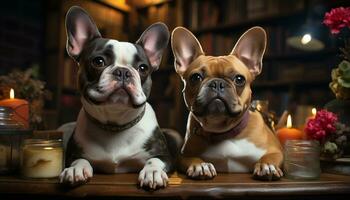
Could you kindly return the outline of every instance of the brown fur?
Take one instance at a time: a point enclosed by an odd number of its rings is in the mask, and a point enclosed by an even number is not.
[[[188,30],[181,28],[175,29],[172,36],[172,47],[175,57],[176,70],[183,80],[185,84],[184,97],[187,107],[191,111],[194,103],[201,88],[209,81],[216,78],[223,80],[230,85],[226,90],[234,90],[234,97],[238,104],[243,110],[247,110],[251,102],[251,96],[252,92],[250,86],[256,75],[261,72],[261,60],[265,50],[266,44],[266,35],[262,28],[252,28],[243,35],[237,43],[230,55],[217,57],[205,55],[197,39]],[[213,160],[205,160],[201,155],[213,144],[206,136],[208,125],[218,121],[213,127],[217,129],[219,133],[229,130],[236,126],[241,121],[244,111],[237,116],[233,117],[221,117],[220,121],[217,116],[204,117],[200,119],[191,112],[189,116],[185,141],[182,150],[180,162],[180,170],[187,173],[191,178],[213,178],[217,172],[206,173],[202,164],[213,162]],[[280,168],[283,160],[282,147],[272,131],[268,127],[265,123],[260,113],[250,111],[250,117],[247,125],[234,139],[245,139],[256,146],[257,148],[265,150],[264,154],[256,163],[254,169],[254,175],[258,178],[264,179],[268,175],[267,179],[279,179],[283,174]],[[243,75],[246,80],[245,85],[241,87],[235,86],[232,77],[237,74]],[[190,84],[191,75],[197,73],[204,74],[201,84]],[[192,176],[193,166],[202,166],[204,171],[197,176]],[[267,165],[272,165],[277,169],[270,174],[264,174],[264,168]],[[208,131],[213,135],[216,131]],[[246,162],[243,160],[238,162]]]

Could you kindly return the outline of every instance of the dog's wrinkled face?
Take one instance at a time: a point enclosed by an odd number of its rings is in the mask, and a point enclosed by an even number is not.
[[[102,38],[95,24],[89,15],[82,9],[78,7],[72,7],[68,12],[66,17],[67,43],[67,51],[69,55],[79,63],[79,72],[78,79],[79,88],[84,98],[91,103],[100,105],[109,104],[119,104],[123,106],[128,105],[128,106],[137,107],[144,105],[150,93],[152,83],[151,78],[151,73],[157,69],[161,61],[162,53],[166,47],[169,39],[169,32],[167,28],[164,24],[160,23],[153,24],[144,32],[136,43],[121,42],[116,40]]]
[[[210,56],[205,56],[200,44],[193,34],[184,28],[180,27],[173,31],[172,38],[172,47],[175,58],[175,68],[177,72],[183,80],[185,85],[184,92],[184,98],[187,106],[194,115],[196,119],[202,126],[205,130],[213,132],[221,132],[229,130],[237,124],[236,122],[242,116],[249,106],[251,99],[251,93],[250,84],[261,71],[261,64],[262,58],[266,45],[266,35],[263,29],[258,27],[254,27],[243,34],[230,54],[226,56],[220,56],[216,57]]]
[[[191,105],[191,111],[198,117],[203,117],[208,115],[212,115],[216,117],[224,117],[228,116],[233,118],[238,116],[243,112],[244,104],[249,100],[251,92],[249,86],[252,78],[246,67],[235,67],[242,64],[236,57],[232,56],[216,57],[208,56],[204,56],[200,59],[197,59],[191,63],[191,70],[187,70],[183,75],[184,80],[186,81],[185,94],[185,98],[188,105]]]

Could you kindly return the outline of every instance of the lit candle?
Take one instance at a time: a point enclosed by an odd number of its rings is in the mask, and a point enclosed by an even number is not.
[[[317,109],[316,108],[312,108],[312,112],[311,110],[312,114],[312,118],[316,118],[315,117],[317,113]]]
[[[11,87],[10,93],[10,97],[11,98],[0,101],[0,106],[3,106],[12,108],[14,111],[14,120],[15,120],[23,124],[25,128],[29,128],[29,105],[27,101],[22,99],[19,99],[15,98],[14,90]]]
[[[277,136],[279,140],[283,147],[287,140],[297,140],[302,139],[302,132],[300,130],[293,128],[292,127],[292,122],[291,115],[288,115],[287,122],[287,127],[277,130]]]
[[[307,135],[305,134],[304,129],[308,121],[315,118],[317,113],[317,109],[316,108],[312,108],[311,111],[311,117],[310,115],[306,118],[305,122],[300,128],[300,130],[303,130],[303,134],[302,138],[305,139],[307,139]]]

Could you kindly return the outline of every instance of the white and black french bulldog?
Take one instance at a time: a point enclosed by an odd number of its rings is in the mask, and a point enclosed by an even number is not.
[[[169,38],[169,32],[167,26],[162,23],[156,23],[150,26],[141,36],[135,44],[101,37],[98,29],[90,16],[82,8],[74,6],[70,8],[66,16],[67,52],[79,64],[78,81],[78,86],[82,96],[81,100],[83,105],[78,117],[73,135],[71,136],[67,146],[66,159],[67,168],[59,175],[60,182],[75,185],[87,182],[93,175],[93,171],[104,173],[118,173],[139,172],[139,183],[141,187],[147,187],[153,189],[166,186],[168,181],[167,172],[172,169],[172,157],[168,147],[166,138],[160,129],[153,109],[146,101],[150,93],[152,83],[151,78],[152,71],[157,70],[164,50],[167,46]]]

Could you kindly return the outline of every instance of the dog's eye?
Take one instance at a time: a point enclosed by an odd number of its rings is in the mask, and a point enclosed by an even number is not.
[[[195,73],[190,76],[190,80],[192,83],[196,83],[203,80],[203,78],[199,73]]]
[[[245,85],[246,80],[244,76],[240,75],[235,75],[233,79],[235,85],[236,85],[241,87]]]
[[[99,56],[97,57],[96,57],[92,60],[92,64],[94,67],[101,68],[105,66],[105,62],[103,58]]]
[[[138,67],[138,71],[142,73],[146,73],[148,70],[148,66],[146,64],[142,64]]]

